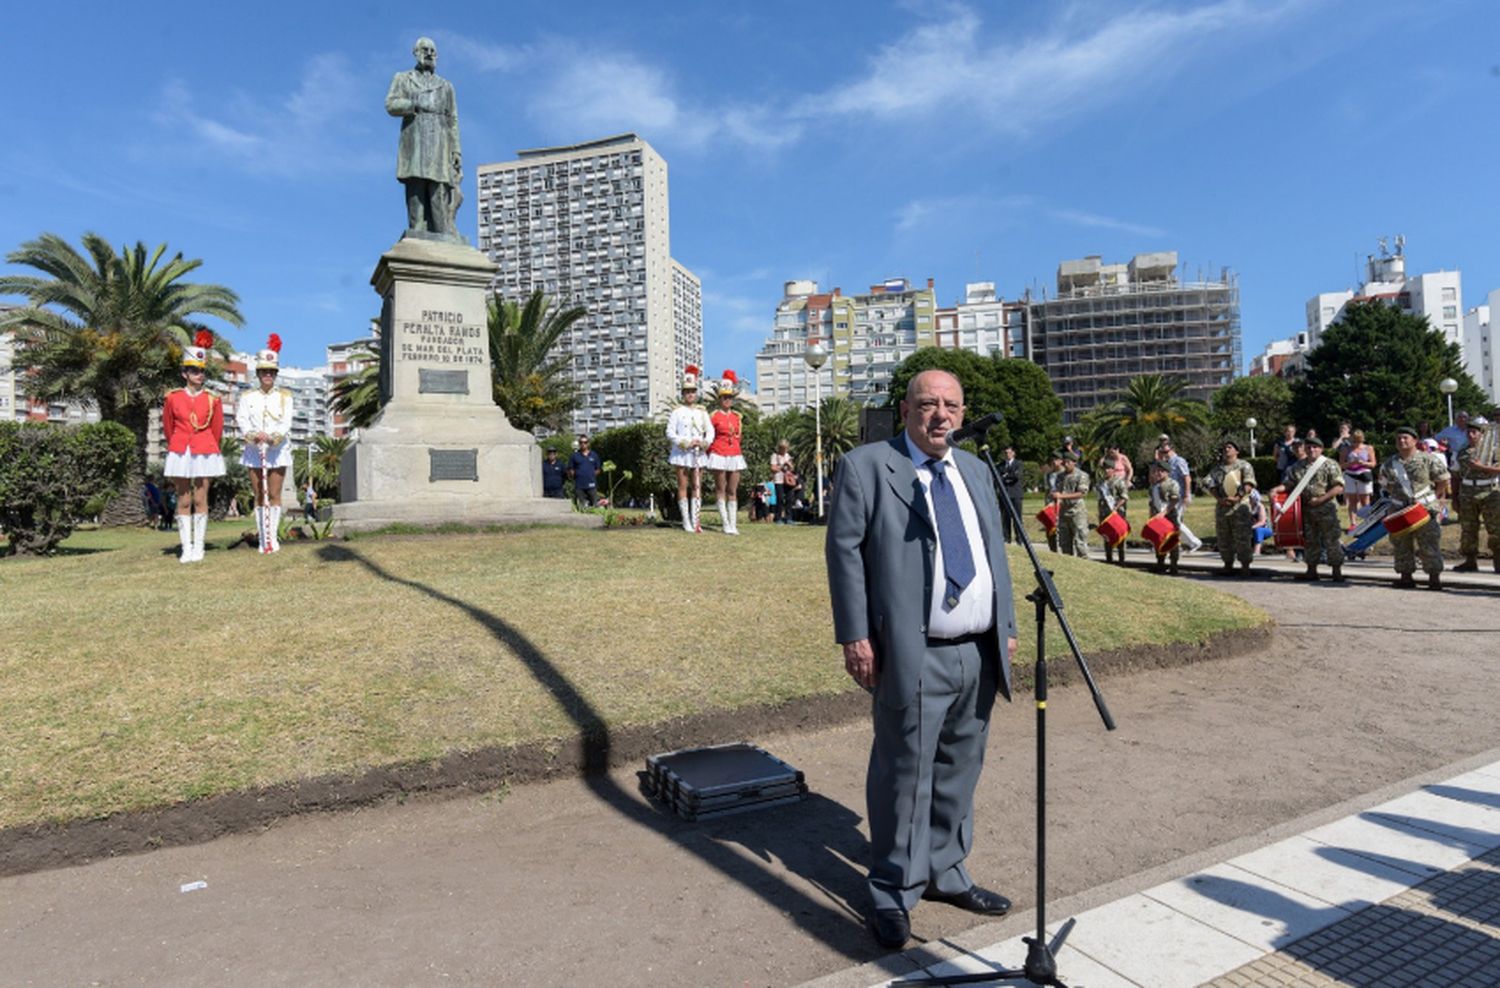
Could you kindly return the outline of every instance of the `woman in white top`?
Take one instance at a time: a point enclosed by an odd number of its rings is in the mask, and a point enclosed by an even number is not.
[[[236,419],[244,445],[241,461],[250,470],[256,502],[255,517],[259,545],[262,554],[279,551],[278,530],[282,507],[282,492],[287,468],[292,464],[291,445],[288,438],[294,417],[294,403],[290,392],[275,387],[279,366],[280,337],[271,333],[266,348],[257,354],[256,369],[257,387],[239,395]]]
[[[669,461],[676,469],[678,484],[678,505],[683,518],[683,530],[694,533],[701,531],[699,516],[701,505],[701,470],[709,463],[707,451],[714,438],[714,431],[708,412],[697,405],[699,369],[690,363],[683,369],[682,402],[671,414],[668,420],[666,434],[670,444]]]

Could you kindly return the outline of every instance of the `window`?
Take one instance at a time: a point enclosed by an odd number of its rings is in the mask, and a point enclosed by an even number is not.
[[[1443,306],[1442,318],[1449,319],[1456,318],[1457,315],[1456,306],[1452,305]]]
[[[1456,288],[1452,286],[1443,286],[1441,296],[1443,301],[1457,301]]]

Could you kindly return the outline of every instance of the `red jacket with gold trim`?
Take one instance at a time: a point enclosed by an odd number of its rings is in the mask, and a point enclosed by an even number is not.
[[[223,434],[223,405],[219,398],[207,389],[191,396],[184,388],[167,393],[162,412],[162,425],[166,438],[169,452],[207,455],[221,452],[220,442]]]

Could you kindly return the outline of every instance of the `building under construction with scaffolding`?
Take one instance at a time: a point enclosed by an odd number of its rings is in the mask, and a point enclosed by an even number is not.
[[[1057,297],[1030,300],[1027,352],[1047,373],[1064,405],[1064,423],[1070,423],[1124,393],[1132,377],[1155,374],[1186,381],[1185,396],[1207,400],[1215,390],[1231,381],[1242,364],[1238,283],[1226,268],[1218,281],[1179,278],[1176,251],[1139,254],[1127,264],[1104,264],[1098,256],[1061,262],[1057,272]]]

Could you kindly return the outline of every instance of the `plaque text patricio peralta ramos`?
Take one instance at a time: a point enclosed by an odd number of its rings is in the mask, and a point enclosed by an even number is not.
[[[424,310],[420,321],[400,321],[400,353],[402,358],[430,365],[483,366],[487,358],[484,327],[464,323],[462,313],[436,310]]]

